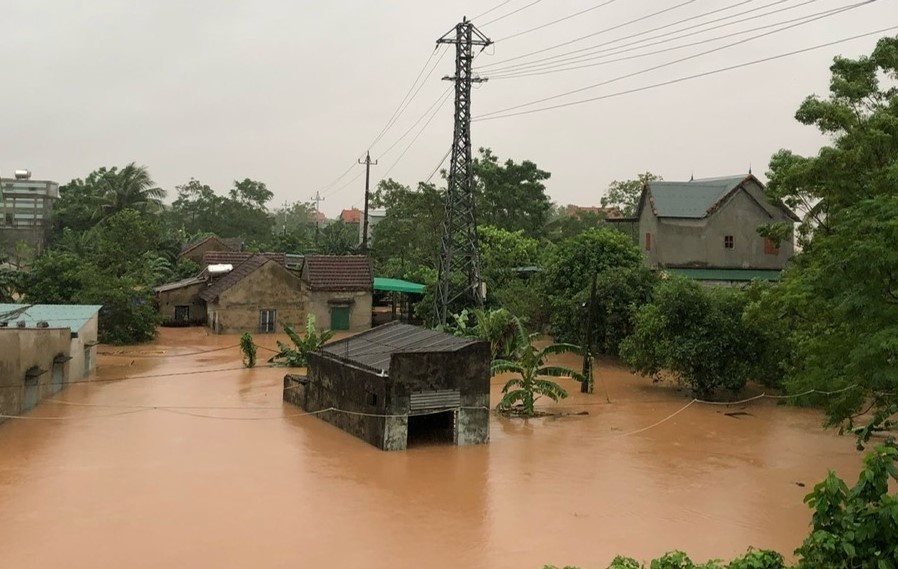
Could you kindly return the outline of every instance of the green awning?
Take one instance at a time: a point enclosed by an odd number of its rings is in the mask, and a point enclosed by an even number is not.
[[[422,284],[398,279],[378,277],[374,277],[373,289],[377,291],[386,291],[399,292],[413,294],[423,294],[426,287]]]
[[[670,273],[682,275],[695,280],[706,281],[748,282],[755,279],[770,281],[774,281],[779,279],[781,271],[774,269],[723,269],[701,268],[664,268],[663,271]]]

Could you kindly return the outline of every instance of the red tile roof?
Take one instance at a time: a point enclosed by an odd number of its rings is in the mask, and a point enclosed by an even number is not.
[[[202,261],[203,266],[215,264],[230,264],[236,266],[245,261],[256,254],[251,252],[223,251],[209,251],[204,253]],[[261,253],[260,255],[275,261],[283,266],[286,266],[286,255],[283,253]]]
[[[355,208],[341,210],[340,219],[341,220],[346,223],[360,223],[362,216],[362,211]]]
[[[372,291],[373,280],[370,261],[367,256],[357,255],[343,256],[311,255],[305,257],[302,278],[309,286],[311,290],[326,291]]]

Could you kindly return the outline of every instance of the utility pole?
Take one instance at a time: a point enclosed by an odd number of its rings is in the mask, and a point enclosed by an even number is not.
[[[320,202],[326,199],[320,196],[320,192],[316,191],[316,194],[310,199],[315,202],[316,207],[315,212],[315,244],[317,249],[319,241],[320,230],[319,226],[320,210],[319,206]]]
[[[371,165],[377,165],[377,160],[372,162],[370,156],[370,151],[366,153],[365,161],[359,160],[359,164],[363,164],[366,166],[365,185],[363,223],[361,249],[363,253],[367,253],[368,247],[369,206],[370,180],[370,169]]]
[[[592,320],[595,306],[597,283],[597,274],[593,273],[590,294],[586,309],[586,329],[585,333],[582,376],[583,374],[585,381],[581,382],[581,393],[592,393],[594,384],[593,377],[593,357],[592,353],[593,337],[593,324]]]
[[[288,202],[289,201],[285,200],[283,205],[284,209],[284,221],[283,232],[285,236],[287,233],[287,226],[288,206]]]
[[[454,130],[443,223],[443,232],[441,240],[438,286],[435,302],[435,316],[438,323],[445,324],[450,307],[457,303],[466,306],[483,307],[483,293],[475,214],[474,178],[471,146],[471,99],[472,83],[479,83],[486,80],[472,77],[473,48],[480,45],[482,49],[493,43],[465,18],[438,40],[436,44],[454,44],[456,48],[455,76],[443,78],[455,82]]]

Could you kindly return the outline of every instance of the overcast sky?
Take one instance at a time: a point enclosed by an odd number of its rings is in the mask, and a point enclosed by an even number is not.
[[[320,208],[331,216],[362,201],[364,179],[359,165],[337,183],[332,183],[360,157],[387,122],[442,36],[464,16],[475,17],[503,0],[443,2],[428,0],[330,1],[4,0],[0,8],[4,23],[0,50],[2,134],[0,169],[5,177],[18,168],[31,168],[35,178],[65,182],[100,167],[136,162],[147,166],[156,183],[170,191],[193,177],[224,193],[234,180],[248,177],[265,182],[275,195],[275,202],[308,200],[319,189],[326,198]],[[825,43],[898,24],[898,0],[881,0],[756,39],[749,38],[789,25],[785,22],[858,3],[854,0],[511,0],[475,21],[495,43],[476,59],[487,81],[473,93],[474,117],[603,82],[600,86],[520,110],[603,96]],[[473,146],[488,146],[502,158],[529,159],[553,174],[547,185],[551,198],[561,204],[596,205],[609,182],[649,170],[671,181],[748,172],[764,174],[771,153],[783,147],[807,154],[826,142],[814,129],[795,122],[794,111],[807,94],[826,94],[832,56],[869,54],[877,35],[758,65],[560,109],[474,123]],[[386,174],[410,186],[428,177],[448,150],[452,134],[452,99],[431,116],[424,114],[450,85],[440,78],[453,72],[454,47],[429,59],[430,76],[395,124],[372,149],[372,185]],[[558,71],[560,62],[572,65],[604,64],[535,76],[533,71]],[[594,7],[580,15],[515,37],[507,37]],[[722,50],[683,61],[675,61],[719,46]],[[523,58],[517,57],[566,42],[570,44]],[[555,56],[553,68],[534,60]],[[515,69],[520,77],[511,77],[511,64],[530,64]],[[622,80],[618,77],[670,63]],[[396,140],[425,115],[405,139]],[[571,60],[577,54],[593,59]]]

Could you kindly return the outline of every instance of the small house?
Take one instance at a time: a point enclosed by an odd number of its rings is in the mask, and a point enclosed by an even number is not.
[[[441,443],[463,445],[486,443],[489,439],[490,351],[488,343],[402,323],[394,322],[326,345],[309,357],[308,376],[287,375],[284,380],[284,399],[310,412],[319,412],[318,417],[383,450],[402,450],[417,443]]]
[[[164,284],[154,288],[157,308],[162,318],[162,324],[168,326],[184,326],[205,324],[207,318],[206,303],[199,297],[199,293],[206,288],[208,280],[204,277],[192,277],[178,281]]]
[[[361,331],[371,328],[373,280],[370,261],[367,256],[357,255],[340,256],[320,255],[309,255],[305,257],[301,275],[308,309],[315,316],[317,325],[321,328],[328,328],[335,330]]]
[[[213,265],[229,265],[236,266],[255,255],[259,255],[273,260],[285,267],[287,263],[285,253],[275,253],[271,252],[259,253],[231,251],[207,251],[202,257],[200,264],[203,268]]]
[[[274,332],[284,323],[303,325],[306,316],[305,303],[300,279],[278,262],[263,255],[252,255],[222,276],[215,278],[197,295],[206,305],[208,326],[216,333],[239,333],[247,331]]]

